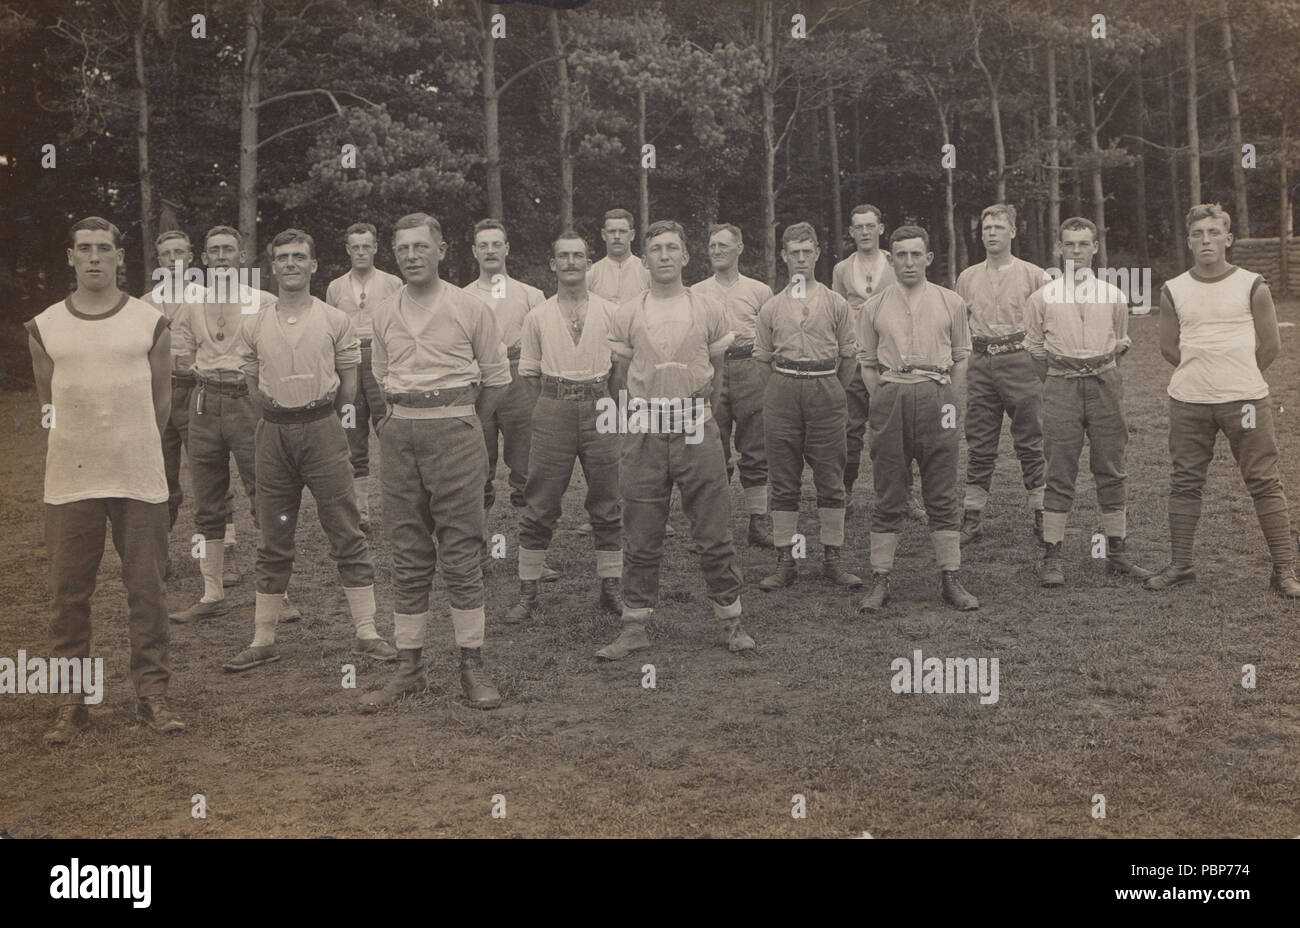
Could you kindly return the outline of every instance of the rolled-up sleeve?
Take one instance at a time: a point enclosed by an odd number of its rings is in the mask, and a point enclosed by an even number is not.
[[[258,377],[260,369],[256,348],[257,338],[263,317],[261,314],[250,320],[246,320],[240,329],[236,345],[236,354],[239,359],[242,372],[249,376]]]
[[[476,315],[476,320],[470,332],[470,339],[479,368],[483,387],[508,386],[511,382],[510,366],[500,329],[490,309],[480,301],[474,301],[474,305],[470,311]]]
[[[877,295],[866,301],[857,313],[856,352],[859,365],[863,367],[877,368],[879,364],[878,353],[878,335],[875,324],[876,316],[883,297]]]
[[[951,321],[951,350],[953,362],[957,363],[967,358],[971,352],[971,338],[969,332],[968,318],[969,314],[968,307],[964,300],[960,299],[955,300],[948,298],[949,310]]]
[[[1116,353],[1123,353],[1131,347],[1131,339],[1128,334],[1129,310],[1127,297],[1120,291],[1115,302],[1113,322],[1116,339]]]
[[[1040,360],[1045,359],[1047,355],[1044,332],[1045,301],[1043,290],[1039,289],[1027,299],[1025,310],[1025,324],[1026,328],[1025,347],[1033,358]]]
[[[700,297],[703,301],[706,308],[707,336],[709,341],[708,353],[713,356],[723,353],[735,341],[735,334],[729,323],[725,309],[719,302]]]
[[[857,352],[856,339],[854,324],[855,314],[847,299],[837,293],[831,292],[832,309],[836,323],[835,329],[838,346],[838,356],[842,358],[854,358]]]
[[[335,357],[334,362],[336,370],[343,370],[360,365],[361,361],[360,341],[353,320],[340,310],[337,325],[335,341]]]
[[[531,312],[525,317],[521,336],[520,355],[518,367],[519,376],[539,376],[541,372],[541,363],[542,352],[540,322],[540,314]]]
[[[613,355],[629,361],[633,356],[630,331],[632,315],[638,301],[630,301],[619,306],[612,316],[608,330],[608,338]]]
[[[756,318],[755,348],[753,354],[754,359],[761,362],[770,362],[773,354],[773,336],[772,331],[773,319],[776,309],[776,296],[763,303]]]

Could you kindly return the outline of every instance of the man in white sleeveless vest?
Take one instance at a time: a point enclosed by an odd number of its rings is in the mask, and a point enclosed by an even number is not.
[[[709,257],[714,273],[691,289],[710,297],[725,307],[735,340],[727,350],[722,395],[714,412],[722,441],[729,483],[736,457],[748,521],[747,544],[772,548],[772,536],[763,523],[768,511],[768,470],[764,440],[763,397],[765,378],[758,362],[754,360],[756,323],[759,310],[774,295],[767,284],[739,273],[739,259],[744,249],[742,233],[739,227],[729,223],[712,225],[709,241]],[[735,459],[731,448],[734,433]]]
[[[776,570],[758,583],[761,590],[772,591],[791,586],[798,576],[793,554],[793,536],[797,530],[804,463],[811,467],[816,491],[820,539],[824,554],[823,575],[846,590],[862,587],[862,579],[841,567],[840,554],[844,539],[845,499],[843,476],[846,458],[847,401],[845,392],[856,366],[856,339],[853,329],[854,315],[846,299],[815,280],[814,273],[820,251],[815,230],[807,221],[788,225],[782,236],[782,256],[791,278],[787,287],[765,303],[757,317],[755,358],[763,370],[765,445],[771,488]]]
[[[170,413],[170,341],[167,318],[152,307],[119,291],[115,280],[124,256],[119,229],[107,220],[93,216],[75,223],[69,234],[68,263],[76,273],[77,290],[26,323],[38,395],[48,428],[44,491],[46,536],[54,614],[51,629],[53,658],[67,660],[89,659],[91,640],[90,605],[104,548],[106,518],[122,564],[122,579],[126,588],[131,649],[130,674],[139,699],[139,718],[160,732],[182,731],[185,725],[168,704],[168,633],[162,575],[167,554],[168,496],[161,437]],[[66,744],[90,724],[88,711],[81,693],[58,693],[56,722],[44,737],[48,744]]]
[[[585,506],[591,520],[596,574],[600,583],[599,608],[620,615],[619,578],[622,572],[621,514],[618,485],[619,445],[618,434],[597,429],[597,400],[609,397],[611,358],[608,331],[616,305],[587,291],[586,271],[590,263],[584,238],[568,230],[555,240],[550,264],[558,279],[558,293],[528,313],[523,324],[518,372],[533,403],[525,511],[520,521],[518,574],[520,582],[520,602],[506,613],[506,622],[522,622],[534,616],[545,555],[562,511],[562,499],[571,479],[575,458],[581,462],[587,486]]]
[[[267,248],[280,296],[243,325],[238,348],[250,394],[260,415],[255,431],[257,498],[261,539],[257,554],[257,589],[252,644],[222,666],[235,673],[280,659],[275,630],[295,559],[295,537],[304,486],[310,490],[340,578],[356,632],[350,653],[388,662],[396,658],[396,650],[381,638],[375,627],[374,564],[360,522],[347,437],[336,413],[356,394],[361,343],[347,314],[311,296],[309,280],[317,267],[313,237],[299,229],[288,229],[275,237]]]
[[[1193,546],[1202,503],[1202,492],[1219,431],[1224,433],[1251,497],[1272,559],[1271,590],[1286,598],[1300,598],[1300,581],[1296,580],[1287,502],[1281,481],[1273,418],[1273,403],[1262,373],[1280,353],[1280,336],[1271,292],[1261,276],[1227,263],[1226,250],[1232,243],[1229,214],[1217,204],[1197,204],[1187,213],[1187,241],[1195,262],[1194,267],[1166,283],[1161,292],[1160,353],[1176,368],[1170,380],[1169,444],[1172,467],[1168,509],[1172,564],[1145,582],[1146,589],[1163,590],[1195,581]]]
[[[354,403],[355,422],[346,430],[362,531],[369,531],[371,486],[369,444],[370,433],[386,412],[382,392],[373,375],[372,366],[372,323],[367,305],[373,306],[386,299],[401,287],[401,278],[374,267],[374,260],[377,249],[377,231],[373,224],[362,222],[353,224],[345,231],[345,243],[351,267],[347,273],[331,281],[327,288],[325,302],[344,311],[352,321],[360,340],[361,356],[355,400],[343,400]]]
[[[653,281],[649,290],[618,307],[609,335],[614,357],[614,389],[628,417],[621,450],[620,481],[624,510],[623,630],[617,639],[597,652],[597,658],[614,661],[650,644],[645,625],[657,605],[661,562],[672,488],[678,487],[698,550],[715,618],[721,622],[724,642],[732,652],[754,649],[755,643],[742,627],[741,577],[730,530],[731,509],[720,436],[707,407],[721,390],[726,347],[735,339],[720,304],[683,286],[682,270],[689,259],[683,227],[669,220],[653,223],[644,233],[645,262]],[[611,428],[615,415],[602,414],[603,428]]]

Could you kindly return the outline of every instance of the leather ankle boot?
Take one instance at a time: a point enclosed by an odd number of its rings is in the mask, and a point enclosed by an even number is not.
[[[1125,547],[1125,538],[1117,536],[1107,536],[1107,568],[1108,572],[1129,576],[1135,579],[1145,580],[1154,576],[1153,572],[1135,564],[1128,558]]]
[[[620,579],[616,577],[601,578],[598,606],[602,610],[614,615],[621,615],[623,607],[620,594]]]
[[[504,622],[508,624],[515,624],[527,621],[534,617],[537,605],[538,586],[539,580],[520,580],[520,598],[518,603],[508,609],[504,617]]]
[[[792,555],[792,546],[782,546],[777,548],[777,564],[774,572],[760,581],[759,588],[765,591],[773,591],[789,587],[794,583],[797,577],[797,570]]]
[[[460,652],[460,668],[462,685],[467,702],[471,707],[479,709],[491,709],[501,706],[500,692],[487,680],[480,648],[471,648],[461,647]]]
[[[361,711],[370,712],[394,704],[407,695],[419,695],[423,693],[427,685],[421,661],[422,657],[422,648],[397,650],[396,671],[388,683],[378,691],[364,694],[361,701]]]
[[[861,578],[842,569],[840,565],[840,546],[824,546],[824,576],[840,587],[853,590],[859,589],[864,585]]]

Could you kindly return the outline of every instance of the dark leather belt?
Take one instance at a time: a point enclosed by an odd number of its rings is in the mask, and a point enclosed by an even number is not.
[[[778,355],[774,355],[772,361],[773,368],[779,373],[791,377],[811,377],[826,376],[837,372],[839,363],[838,359],[814,360],[796,360],[788,359]]]
[[[1011,335],[990,339],[972,335],[972,349],[977,353],[992,355],[997,355],[1024,350],[1024,344],[1025,332],[1019,332]]]
[[[751,344],[740,347],[730,347],[726,349],[725,356],[726,360],[747,359],[752,358],[755,345]]]
[[[213,392],[223,396],[234,397],[243,397],[248,395],[247,382],[229,382],[204,379],[196,376],[197,383],[201,391],[208,392]]]
[[[543,375],[540,378],[541,387],[540,396],[562,400],[584,401],[608,396],[608,374],[595,381],[579,382]]]
[[[1075,358],[1062,356],[1048,352],[1049,370],[1063,371],[1065,377],[1080,377],[1095,376],[1103,373],[1102,368],[1114,361],[1116,356],[1114,352],[1088,358]]]
[[[372,338],[366,337],[360,339],[360,347],[364,349],[372,347]]]
[[[173,385],[179,385],[192,386],[197,382],[192,372],[173,372],[171,376]]]
[[[277,424],[292,424],[309,422],[325,418],[334,412],[332,401],[325,399],[320,399],[301,407],[266,406],[262,411],[262,418],[269,422]]]
[[[507,349],[507,359],[510,361],[519,361],[521,354],[521,346],[515,346]]]
[[[432,390],[428,391],[387,394],[385,398],[389,405],[398,405],[417,408],[429,408],[443,406],[472,405],[476,402],[478,394],[478,385],[471,384],[463,387]]]

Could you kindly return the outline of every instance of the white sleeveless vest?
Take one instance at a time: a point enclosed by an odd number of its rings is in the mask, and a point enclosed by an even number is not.
[[[99,318],[76,313],[65,300],[53,305],[32,320],[43,348],[53,361],[52,388],[53,422],[48,431],[44,502],[60,504],[95,498],[126,498],[161,504],[168,498],[161,442],[154,409],[149,356],[164,315],[139,299],[127,297],[121,307]]]
[[[1250,295],[1260,275],[1235,267],[1223,277],[1213,282],[1198,280],[1188,271],[1167,282],[1179,323],[1181,360],[1170,381],[1168,392],[1171,397],[1182,402],[1208,404],[1260,399],[1268,394],[1269,388],[1258,367],[1255,356],[1256,338]]]

